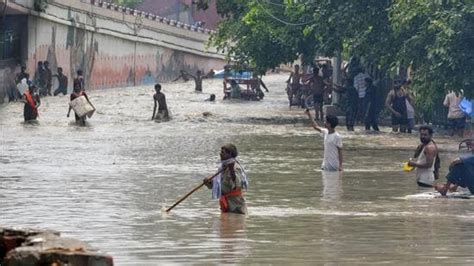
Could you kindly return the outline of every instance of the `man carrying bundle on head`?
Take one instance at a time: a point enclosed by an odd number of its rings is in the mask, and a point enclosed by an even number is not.
[[[228,144],[221,147],[220,157],[221,159],[221,166],[219,170],[221,173],[214,178],[209,180],[204,180],[207,187],[212,190],[212,199],[219,199],[221,211],[242,214],[246,214],[247,210],[245,200],[242,194],[242,189],[247,189],[248,184],[246,172],[240,162],[235,158],[239,155],[236,146],[232,144]]]

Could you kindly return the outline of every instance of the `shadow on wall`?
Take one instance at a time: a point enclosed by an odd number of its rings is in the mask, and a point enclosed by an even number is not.
[[[181,70],[185,70],[192,74],[196,73],[197,70],[200,70],[207,73],[209,66],[205,65],[206,60],[205,58],[201,58],[198,56],[192,56],[195,57],[191,60],[192,64],[188,64],[187,55],[186,53],[179,51],[171,50],[165,49],[167,50],[157,51],[156,57],[157,71],[155,76],[157,82],[163,82],[170,81],[176,78],[179,74]]]
[[[99,45],[95,38],[95,33],[86,31],[84,24],[76,24],[76,22],[80,20],[78,14],[74,19],[69,9],[69,19],[74,23],[68,27],[66,45],[70,53],[70,73],[71,77],[75,77],[77,70],[82,70],[84,74],[85,86],[90,88],[90,83],[96,57],[99,50]],[[54,41],[52,45],[56,45]]]

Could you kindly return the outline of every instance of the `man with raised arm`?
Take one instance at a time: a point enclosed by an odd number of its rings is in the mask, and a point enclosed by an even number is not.
[[[327,115],[325,120],[324,127],[319,126],[315,121],[312,116],[309,110],[307,108],[305,112],[308,117],[313,128],[318,132],[323,133],[324,139],[324,156],[321,168],[324,171],[343,171],[343,163],[342,146],[343,148],[342,138],[339,133],[335,131],[335,128],[338,124],[338,117],[331,115]]]

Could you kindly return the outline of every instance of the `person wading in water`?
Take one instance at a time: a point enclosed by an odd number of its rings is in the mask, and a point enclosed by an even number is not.
[[[406,133],[408,122],[406,101],[408,96],[403,88],[399,85],[397,85],[388,93],[385,104],[387,108],[392,114],[392,131],[397,133],[400,129],[400,132]]]
[[[433,130],[431,127],[425,125],[420,127],[419,131],[421,144],[417,148],[415,152],[414,159],[410,159],[407,166],[416,167],[417,184],[421,187],[432,187],[435,181],[438,177],[440,161],[438,155],[438,149],[434,141],[432,140]]]
[[[342,138],[340,135],[335,129],[338,124],[338,117],[331,115],[327,115],[326,120],[323,127],[320,126],[315,122],[308,108],[305,112],[309,119],[312,127],[317,131],[323,134],[324,138],[324,155],[322,164],[321,169],[324,171],[343,171],[343,156],[342,149],[343,147]]]
[[[247,210],[245,200],[242,194],[242,190],[247,188],[248,184],[246,172],[240,162],[235,158],[239,155],[236,146],[232,144],[228,144],[221,147],[220,156],[221,162],[221,166],[218,170],[223,172],[207,182],[207,179],[204,180],[206,186],[210,189],[212,189],[212,199],[219,199],[221,211],[225,213],[228,212],[242,214],[247,214]]]
[[[166,100],[166,96],[161,91],[161,85],[156,83],[155,88],[155,92],[156,92],[153,97],[154,101],[154,107],[152,116],[152,120],[157,119],[155,120],[164,121],[168,121],[169,119],[169,112],[167,106]],[[156,113],[157,108],[158,106],[158,113]]]
[[[24,108],[24,121],[26,122],[31,121],[35,121],[39,115],[38,110],[39,105],[40,107],[40,101],[39,97],[36,97],[35,92],[37,90],[37,86],[31,85],[28,90],[24,93],[23,98],[23,102],[25,103]]]
[[[74,86],[73,93],[71,93],[70,98],[70,100],[71,102],[77,98],[83,96],[85,97],[91,106],[93,106],[84,90],[83,91],[82,85],[80,81],[76,79],[74,82]],[[76,123],[82,126],[85,126],[86,124],[86,115],[79,117],[75,112],[75,119]],[[67,117],[69,118],[72,108],[70,105],[68,110]]]
[[[460,186],[464,188],[468,188],[471,194],[474,194],[474,141],[470,140],[466,143],[471,151],[471,154],[463,155],[453,161],[452,162],[449,167],[449,172],[446,177],[448,183],[444,184],[435,184],[435,190],[439,192],[441,195],[445,196],[449,190],[452,192],[456,191],[458,186]]]

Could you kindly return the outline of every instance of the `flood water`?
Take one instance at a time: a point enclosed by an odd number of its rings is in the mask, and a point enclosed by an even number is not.
[[[393,135],[386,127],[380,135],[367,134],[359,128],[356,132],[346,132],[343,126],[338,129],[344,139],[344,174],[320,172],[319,167],[322,160],[322,137],[309,126],[301,109],[288,107],[284,89],[287,75],[272,75],[264,78],[270,90],[262,102],[226,102],[222,100],[222,80],[205,80],[203,93],[195,93],[193,82],[162,84],[174,119],[168,123],[151,122],[153,87],[124,88],[89,92],[89,97],[98,110],[86,127],[78,127],[67,117],[68,96],[44,98],[38,125],[22,124],[22,103],[0,106],[0,226],[16,226],[58,230],[64,236],[78,238],[113,256],[116,265],[194,264],[366,264],[474,264],[474,200],[406,197],[431,190],[417,188],[413,173],[402,173],[402,163],[410,157],[418,142],[417,135]],[[250,180],[249,190],[246,194],[249,216],[221,214],[217,202],[211,200],[210,190],[202,188],[168,214],[162,211],[217,170],[220,146],[229,142],[236,144],[240,151],[240,159],[247,169]],[[449,161],[457,156],[458,140],[435,136],[442,153],[442,177],[446,174]],[[204,102],[210,92],[217,95],[216,103]]]

